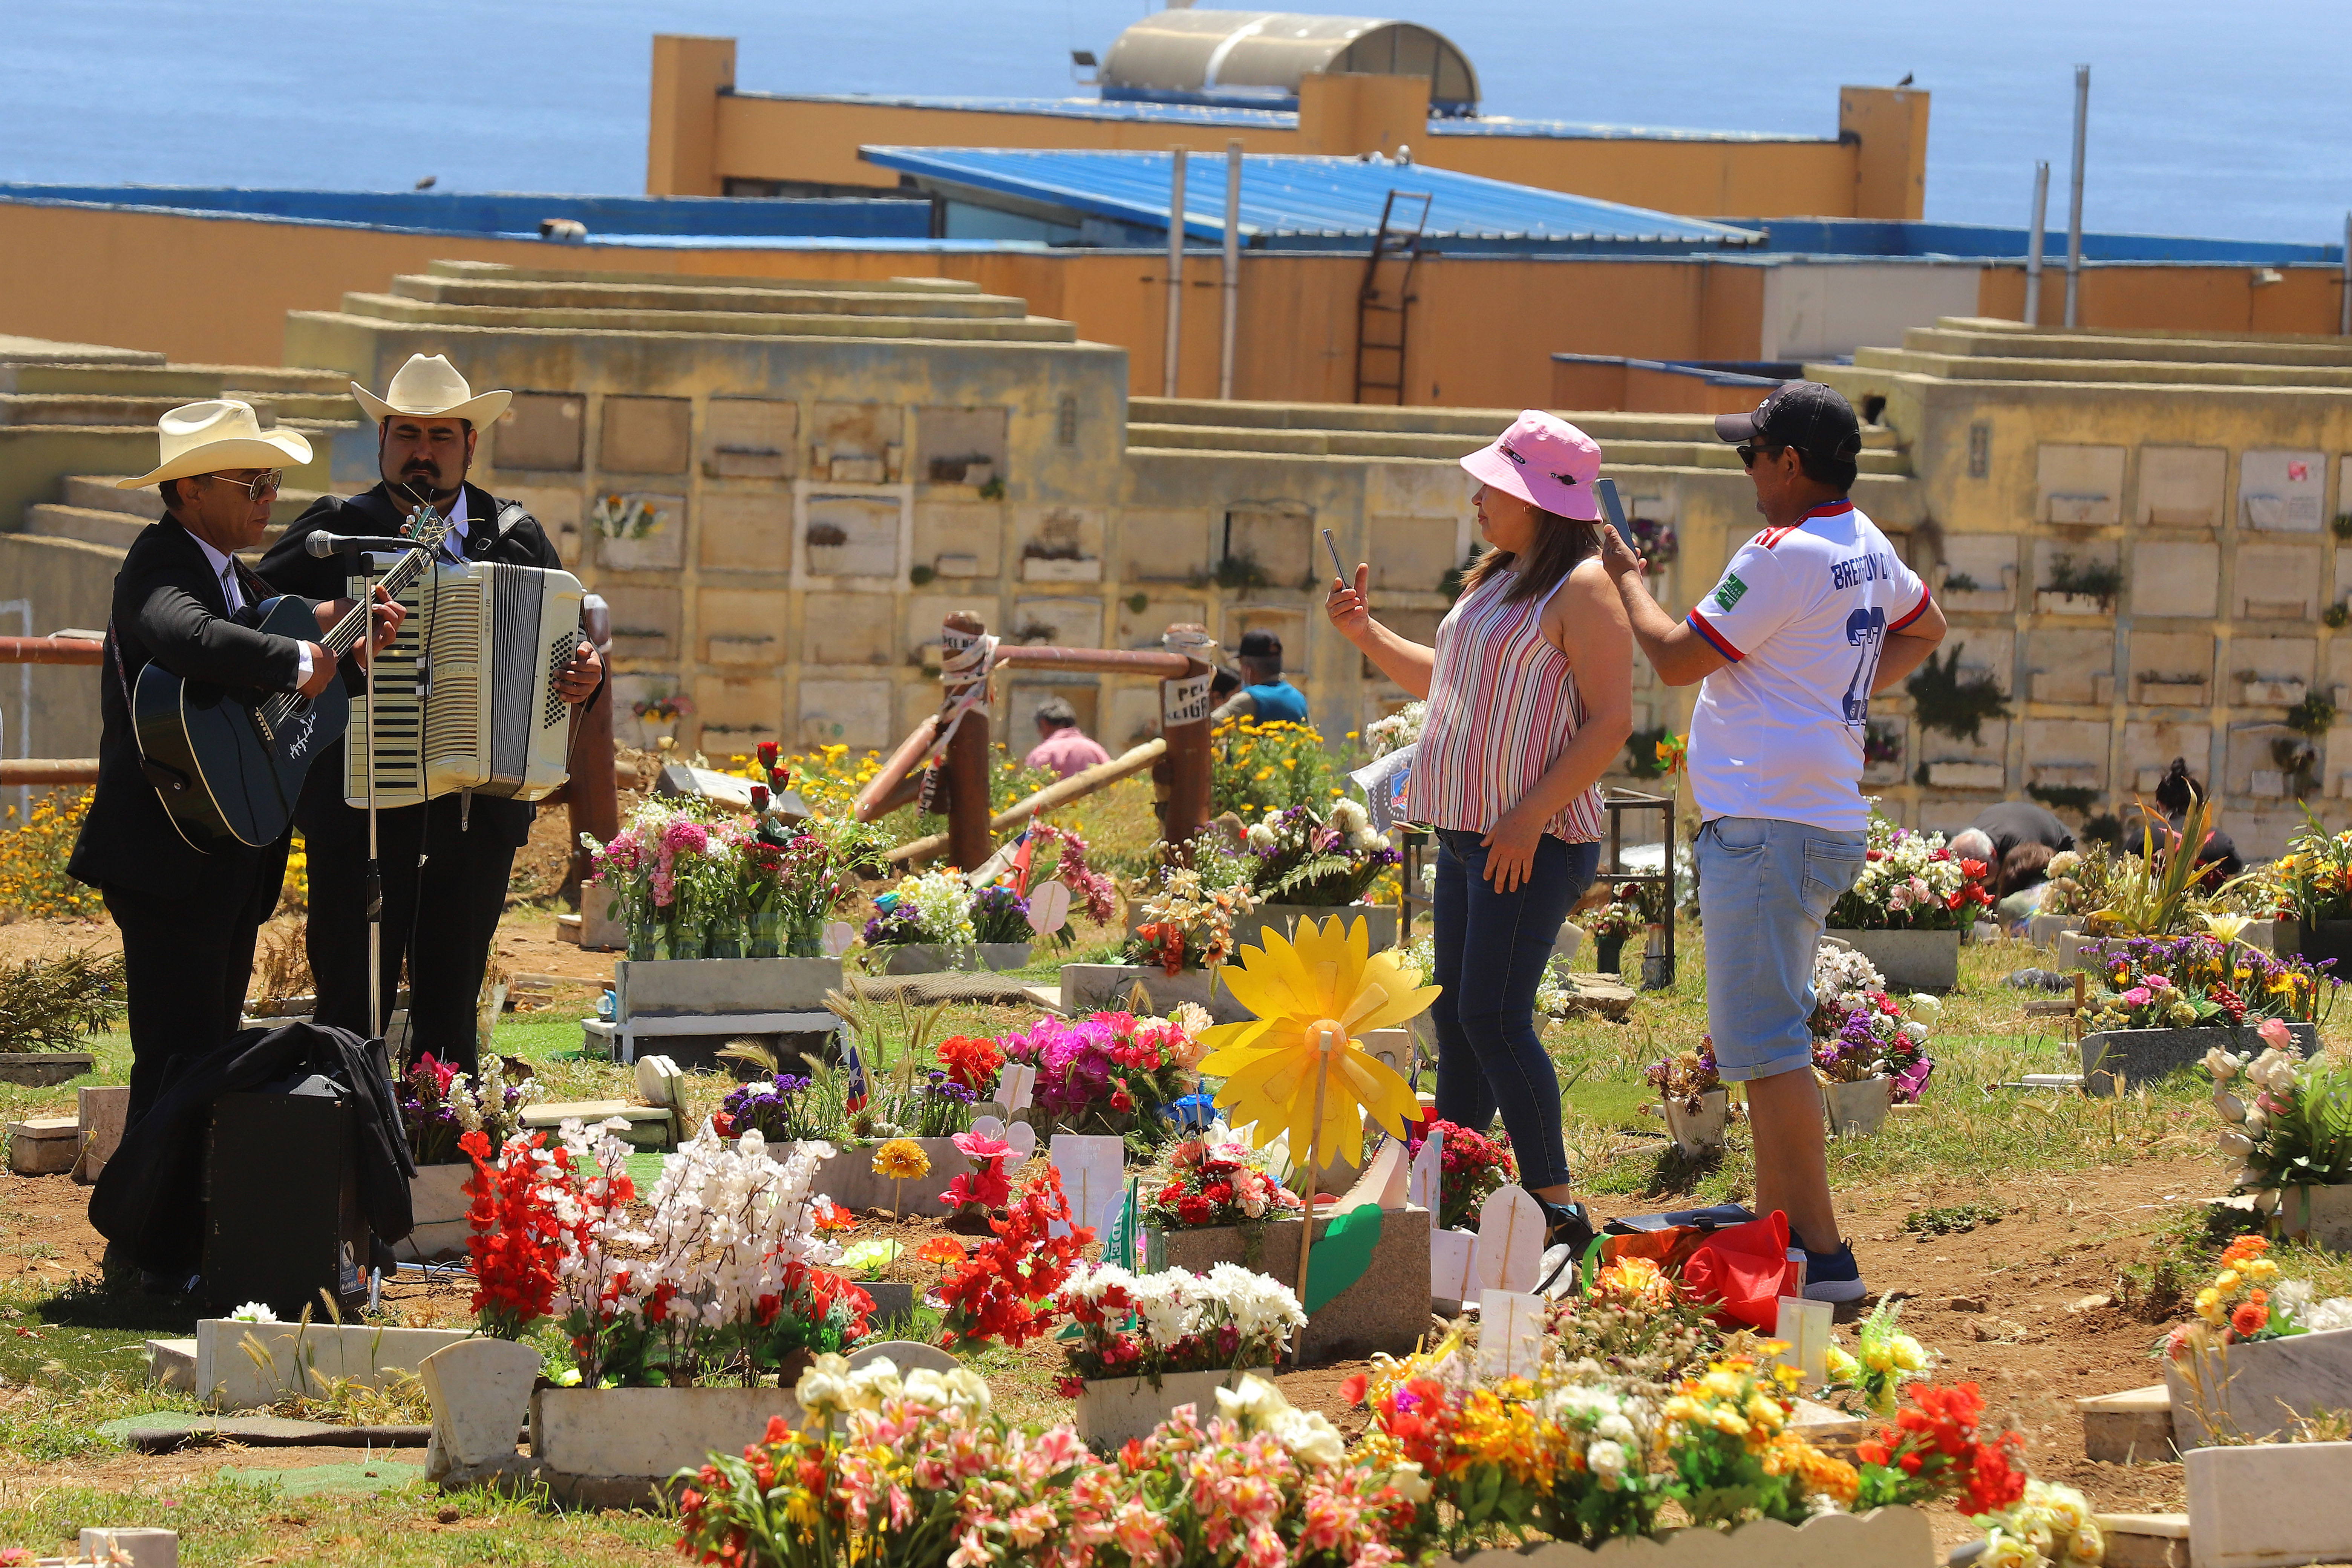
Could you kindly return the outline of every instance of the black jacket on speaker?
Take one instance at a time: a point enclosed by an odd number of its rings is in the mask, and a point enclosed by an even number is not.
[[[212,1103],[220,1095],[253,1090],[306,1070],[332,1077],[346,1089],[356,1131],[358,1194],[370,1229],[381,1241],[396,1242],[414,1228],[408,1182],[415,1174],[383,1041],[365,1041],[345,1030],[298,1023],[245,1031],[205,1057],[176,1061],[152,1109],[130,1129],[92,1190],[89,1220],[100,1234],[131,1248],[137,1266],[158,1273],[187,1275],[202,1258],[205,1224],[204,1166]],[[288,1171],[287,1181],[339,1180],[339,1173]]]

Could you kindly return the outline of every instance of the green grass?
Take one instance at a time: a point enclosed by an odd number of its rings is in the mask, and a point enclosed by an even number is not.
[[[647,1514],[564,1512],[540,1501],[518,1501],[478,1492],[445,1495],[415,1479],[417,1468],[386,1460],[375,1468],[389,1489],[369,1497],[326,1489],[299,1496],[299,1472],[285,1472],[286,1482],[221,1472],[199,1481],[150,1483],[125,1490],[71,1484],[12,1488],[0,1496],[0,1542],[57,1554],[75,1542],[81,1527],[164,1525],[179,1531],[181,1561],[194,1568],[237,1564],[332,1562],[343,1568],[411,1568],[448,1563],[518,1565],[676,1563],[675,1530],[666,1519]],[[360,1475],[333,1479],[368,1485]]]

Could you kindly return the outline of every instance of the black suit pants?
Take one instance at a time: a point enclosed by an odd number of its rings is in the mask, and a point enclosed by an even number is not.
[[[476,801],[469,830],[461,831],[461,796],[453,795],[378,813],[378,843],[383,890],[381,1017],[389,1020],[405,957],[409,987],[409,1055],[429,1054],[473,1074],[478,1066],[478,1001],[498,922],[503,910],[516,847],[488,802]],[[331,805],[310,814],[305,834],[310,884],[309,958],[317,984],[316,1023],[367,1034],[367,928],[363,889],[367,828],[364,810]]]
[[[222,871],[223,879],[184,895],[159,895],[109,883],[101,889],[107,910],[122,936],[127,976],[127,1012],[133,1053],[126,1124],[135,1122],[157,1099],[175,1063],[200,1059],[237,1032],[253,966],[258,928],[275,910],[282,883],[288,847],[282,839],[249,867]]]

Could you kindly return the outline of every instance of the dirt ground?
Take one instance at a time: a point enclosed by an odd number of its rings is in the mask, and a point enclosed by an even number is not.
[[[2058,1190],[2031,1179],[1965,1194],[1923,1190],[1864,1198],[1849,1206],[1850,1228],[1867,1279],[1886,1282],[1901,1301],[1906,1328],[1947,1359],[1938,1379],[1979,1381],[1997,1418],[2025,1435],[2035,1474],[2080,1488],[2102,1511],[2178,1511],[2185,1507],[2185,1482],[2179,1464],[2096,1465],[2085,1459],[2076,1398],[2147,1384],[2161,1375],[2148,1356],[2160,1327],[2130,1317],[2112,1303],[2120,1269],[2141,1256],[2145,1224],[2153,1211],[2205,1192],[2212,1177],[2205,1162],[2188,1160],[2094,1173]],[[0,1212],[7,1215],[0,1258],[0,1286],[35,1276],[57,1285],[96,1271],[102,1243],[85,1217],[89,1189],[61,1176],[32,1178],[0,1177]],[[465,1321],[470,1285],[459,1277],[422,1278],[412,1271],[385,1285],[385,1304],[401,1321],[424,1327]],[[124,1455],[67,1467],[79,1482],[103,1487],[152,1484],[254,1458]],[[1359,1363],[1289,1372],[1278,1380],[1294,1404],[1324,1412],[1352,1436],[1363,1421],[1339,1396],[1339,1384]],[[1913,1237],[1901,1229],[1906,1213],[1962,1198],[2007,1207],[2009,1216],[1960,1234]],[[908,1246],[893,1278],[935,1279],[931,1266],[913,1260],[911,1248],[940,1230],[938,1223],[866,1215],[851,1239],[887,1236]],[[1060,1352],[1049,1339],[1002,1355],[1020,1384],[1047,1384]],[[353,1462],[354,1452],[319,1449],[270,1451],[270,1468]],[[1938,1536],[1955,1542],[1969,1533],[1955,1518],[1941,1519]],[[376,1455],[386,1463],[414,1463],[415,1456]]]

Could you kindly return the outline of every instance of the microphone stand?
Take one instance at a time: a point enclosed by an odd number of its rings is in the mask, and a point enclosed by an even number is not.
[[[350,554],[358,567],[368,656],[364,661],[364,699],[367,721],[362,766],[366,783],[367,846],[363,875],[363,896],[367,923],[369,1038],[382,1039],[388,1020],[383,1015],[381,994],[382,963],[381,934],[383,899],[380,863],[373,739],[378,714],[375,698],[374,649],[373,646],[373,596],[374,585],[367,552],[376,548],[422,549],[420,540],[356,536],[339,540],[336,549]],[[432,520],[435,514],[429,500],[419,502],[419,512],[412,514],[412,522]],[[425,570],[436,570],[429,552]]]

